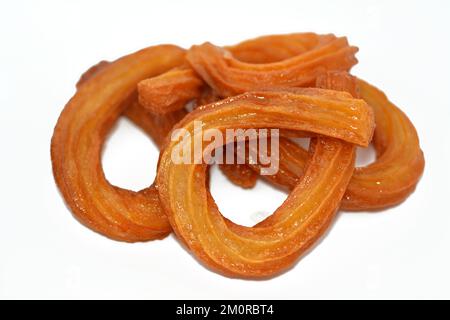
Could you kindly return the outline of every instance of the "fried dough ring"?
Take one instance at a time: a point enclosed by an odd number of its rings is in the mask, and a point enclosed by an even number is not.
[[[414,190],[424,170],[424,159],[415,128],[404,113],[387,99],[386,95],[378,89],[364,81],[353,77],[355,85],[352,90],[354,95],[358,95],[368,103],[374,111],[376,125],[373,142],[378,157],[375,162],[365,167],[357,167],[349,183],[341,205],[342,209],[353,211],[360,210],[375,210],[380,209],[398,204],[405,200]],[[278,186],[292,190],[301,178],[306,165],[307,157],[305,150],[295,144],[280,140],[280,170],[273,176],[262,176],[270,182]],[[326,88],[334,87],[338,89],[352,87],[341,83],[344,76],[340,73],[329,73],[320,77],[316,86]],[[253,164],[252,168],[259,171],[259,164]],[[282,168],[297,168],[297,170],[292,170]]]
[[[183,63],[185,51],[179,47],[168,45],[162,45],[148,48],[122,58],[108,65],[85,81],[74,96],[65,107],[56,125],[52,140],[51,151],[53,170],[56,182],[66,202],[76,217],[88,227],[113,239],[125,241],[141,241],[162,238],[172,230],[160,205],[156,188],[152,187],[136,192],[115,187],[106,180],[101,165],[101,149],[106,136],[112,126],[126,107],[136,101],[135,92],[137,83],[143,79],[160,74]]]
[[[349,184],[341,208],[348,210],[356,210],[379,209],[398,204],[406,199],[414,190],[423,172],[425,161],[419,142],[418,136],[414,126],[405,114],[389,100],[383,92],[359,78],[358,83],[360,95],[374,110],[376,123],[376,128],[373,141],[377,154],[377,158],[375,162],[365,167],[357,168]]]
[[[200,260],[214,270],[229,276],[261,278],[275,275],[290,267],[300,255],[308,249],[323,233],[332,221],[354,168],[354,145],[339,140],[320,136],[311,146],[311,158],[302,179],[280,208],[264,222],[252,228],[237,225],[223,218],[217,208],[206,186],[206,165],[184,164],[173,164],[171,157],[172,151],[179,146],[193,141],[169,141],[161,155],[157,177],[157,183],[161,201],[176,233]],[[199,108],[186,116],[175,128],[185,128],[194,138],[194,121],[202,121],[204,130],[211,128],[223,130],[230,128],[261,128],[272,127],[313,132],[328,135],[354,143],[369,143],[373,127],[370,108],[360,100],[354,99],[348,94],[336,91],[313,89],[300,89],[293,91],[267,91],[247,93]],[[365,132],[363,139],[357,138],[360,134],[342,132],[343,127],[350,131],[361,130]],[[342,125],[350,119],[357,122],[354,126]],[[315,109],[314,115],[304,114],[308,108]],[[352,118],[356,111],[358,119]]]
[[[226,97],[260,88],[281,87],[286,86],[299,87],[314,84],[316,77],[326,71],[348,71],[357,62],[355,55],[358,49],[349,45],[345,37],[338,38],[333,35],[318,35],[310,33],[297,35],[297,41],[303,40],[303,44],[307,51],[281,61],[265,63],[250,63],[241,61],[233,57],[232,53],[223,48],[215,46],[210,43],[205,43],[199,46],[193,46],[187,53],[187,59],[193,69],[201,76],[203,80],[221,96]]]

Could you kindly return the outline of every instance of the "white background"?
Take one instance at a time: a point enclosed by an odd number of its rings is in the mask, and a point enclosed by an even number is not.
[[[0,9],[0,298],[7,298],[277,298],[450,298],[450,210],[448,204],[450,193],[450,130],[449,1],[229,1],[1,1]],[[65,206],[53,180],[49,153],[52,131],[61,109],[74,92],[74,85],[82,71],[102,59],[113,59],[146,46],[162,43],[174,43],[185,47],[208,40],[217,44],[229,44],[260,35],[303,31],[347,35],[352,44],[359,46],[359,64],[353,69],[354,73],[382,88],[409,116],[417,128],[426,159],[425,173],[415,193],[403,204],[381,213],[342,213],[323,240],[289,272],[268,281],[251,281],[228,279],[205,269],[171,236],[161,241],[133,244],[112,241],[89,230],[76,221]],[[105,149],[104,164],[107,176],[115,184],[137,190],[151,183],[155,175],[157,148],[126,120],[121,120]],[[273,211],[287,196],[260,181],[254,190],[244,191],[231,184],[215,169],[212,184],[213,193],[223,213],[240,223],[250,224]]]

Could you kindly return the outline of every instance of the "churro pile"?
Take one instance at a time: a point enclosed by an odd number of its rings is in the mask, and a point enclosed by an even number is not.
[[[380,210],[400,203],[412,193],[424,170],[424,158],[414,126],[403,112],[388,100],[384,93],[365,81],[350,74],[350,70],[357,62],[355,55],[358,49],[350,45],[345,37],[307,33],[265,36],[245,41],[233,46],[221,47],[208,43],[193,46],[188,50],[172,45],[153,46],[110,62],[103,61],[87,70],[78,81],[76,93],[64,108],[55,128],[51,144],[51,154],[54,176],[63,197],[75,216],[86,226],[112,239],[131,242],[159,239],[174,231],[183,244],[207,267],[222,274],[233,277],[254,278],[272,277],[291,267],[326,231],[339,209],[358,211]],[[273,175],[261,175],[262,165],[249,161],[238,164],[220,164],[221,171],[234,183],[244,188],[252,188],[259,177],[290,192],[288,198],[273,214],[253,227],[246,227],[236,224],[222,216],[209,190],[208,163],[174,163],[171,156],[175,150],[192,147],[185,141],[170,139],[171,130],[182,129],[194,137],[197,133],[193,123],[201,120],[204,129],[279,128],[279,170]],[[104,141],[120,116],[127,117],[150,136],[161,149],[156,180],[151,186],[137,193],[109,184],[102,169],[101,154]],[[371,142],[375,146],[377,159],[368,166],[355,168],[355,151],[357,146],[367,147]],[[311,137],[308,151],[293,141],[294,137]]]

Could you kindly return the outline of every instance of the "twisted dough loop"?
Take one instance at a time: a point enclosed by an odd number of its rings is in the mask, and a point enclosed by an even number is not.
[[[52,140],[51,151],[53,170],[56,182],[69,207],[79,220],[90,228],[111,238],[124,241],[142,241],[162,238],[172,231],[159,202],[157,191],[153,186],[138,192],[122,189],[112,185],[105,179],[101,164],[101,149],[107,134],[114,123],[127,106],[133,103],[137,83],[145,78],[155,76],[183,63],[185,51],[175,46],[165,45],[148,48],[122,58],[110,64],[80,84],[78,91],[65,107],[57,123]]]
[[[292,36],[306,48],[304,52],[294,51],[296,55],[280,61],[263,63],[249,63],[238,60],[228,51],[208,43],[198,46],[194,46],[187,52],[187,60],[195,71],[203,78],[205,82],[221,96],[226,97],[260,88],[290,86],[296,87],[314,84],[316,78],[325,71],[347,71],[358,62],[354,56],[358,49],[349,45],[345,37],[338,38],[333,35],[299,34]],[[270,41],[267,37],[259,42]]]
[[[319,136],[311,145],[311,156],[302,178],[282,206],[277,209],[273,215],[255,227],[250,228],[237,225],[222,217],[206,185],[206,165],[174,164],[171,159],[172,150],[179,148],[178,144],[191,142],[169,142],[161,156],[157,179],[160,197],[171,224],[177,234],[197,257],[210,268],[229,276],[261,278],[273,276],[290,267],[325,231],[334,217],[354,168],[355,145],[341,141],[348,139],[349,135],[342,132],[337,136],[340,140]],[[269,125],[287,129],[316,132],[321,120],[317,118],[305,120],[301,112],[297,112],[312,103],[318,113],[325,112],[334,120],[322,134],[336,134],[334,126],[346,120],[347,116],[340,113],[344,108],[336,106],[336,113],[328,107],[338,102],[351,106],[359,106],[358,114],[368,113],[369,107],[341,92],[316,89],[290,92],[261,92],[249,93],[206,106],[189,114],[175,127],[187,130],[195,137],[193,121],[202,121],[205,129],[214,128],[226,129],[250,126],[254,128],[263,128]],[[364,125],[370,141],[373,128],[373,119],[360,116],[356,127]]]
[[[355,78],[355,83],[347,90],[352,90],[354,95],[358,95],[368,103],[374,111],[376,125],[373,142],[377,153],[377,158],[375,162],[365,167],[357,167],[350,181],[341,204],[342,209],[354,211],[363,210],[373,210],[380,209],[395,205],[405,200],[414,190],[422,174],[424,167],[424,159],[415,128],[404,113],[389,101],[381,91],[364,81]],[[295,170],[284,169],[271,176],[263,176],[268,181],[278,186],[292,190],[301,178],[307,160],[307,156],[303,149],[296,144],[285,141],[280,141],[280,168],[295,168]],[[328,73],[318,78],[317,87],[328,87],[333,86],[339,88],[339,82],[352,76],[337,73]],[[260,166],[254,163],[253,168],[258,171]]]

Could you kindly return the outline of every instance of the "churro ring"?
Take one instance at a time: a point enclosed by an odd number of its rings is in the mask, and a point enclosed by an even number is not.
[[[423,172],[425,163],[423,153],[420,147],[418,136],[414,126],[405,114],[389,100],[383,92],[363,80],[358,79],[358,83],[360,95],[374,110],[376,125],[373,142],[376,150],[377,158],[375,162],[365,167],[357,168],[349,184],[342,203],[342,209],[356,210],[379,209],[395,205],[405,200],[414,190]]]
[[[172,231],[159,202],[157,190],[153,187],[136,192],[115,187],[106,180],[101,165],[101,150],[105,137],[114,123],[127,106],[132,105],[136,98],[135,91],[138,82],[149,77],[158,75],[183,63],[185,51],[179,47],[168,45],[147,48],[122,58],[102,68],[101,72],[92,71],[93,75],[88,78],[65,107],[57,123],[52,140],[51,151],[53,170],[56,182],[66,202],[76,217],[88,227],[113,239],[125,241],[141,241],[162,238]]]
[[[317,77],[325,71],[347,71],[358,62],[354,56],[358,49],[349,45],[345,37],[338,38],[333,35],[320,35],[310,33],[297,35],[297,41],[303,40],[306,51],[294,56],[277,62],[261,63],[250,63],[241,61],[233,57],[232,53],[226,49],[215,46],[210,43],[205,43],[199,46],[193,46],[187,53],[187,59],[193,69],[201,76],[203,80],[221,96],[226,97],[260,88],[281,87],[287,86],[298,87],[312,85]]]
[[[370,108],[361,100],[354,99],[348,94],[336,91],[313,89],[300,89],[285,91],[267,91],[248,93],[202,107],[187,115],[175,128],[187,130],[193,138],[189,141],[169,141],[161,155],[157,178],[157,184],[162,204],[176,233],[196,256],[209,267],[230,276],[261,278],[276,275],[292,265],[300,255],[320,237],[334,217],[354,168],[355,149],[353,143],[365,145],[370,141],[374,124]],[[319,136],[311,145],[311,159],[300,182],[280,208],[264,222],[253,228],[236,225],[221,216],[207,188],[205,164],[175,164],[172,160],[172,152],[186,143],[190,144],[198,132],[194,132],[194,121],[202,121],[204,129],[215,128],[222,130],[233,128],[264,128],[268,126],[286,129],[308,131],[332,136],[341,140]],[[313,115],[306,112],[312,104],[316,110]],[[351,127],[348,121],[355,121]]]
[[[424,159],[415,128],[404,113],[387,99],[385,94],[378,89],[364,81],[341,73],[328,73],[318,78],[317,86],[325,88],[333,87],[342,90],[342,79],[349,78],[354,78],[354,85],[346,85],[347,90],[352,90],[353,95],[359,96],[369,104],[374,111],[376,125],[373,142],[376,150],[377,158],[375,162],[365,167],[357,167],[352,178],[349,183],[341,205],[342,209],[354,211],[359,210],[375,210],[395,205],[405,200],[414,190],[424,170]],[[298,145],[280,140],[280,168],[297,168],[297,170],[280,170],[274,175],[263,177],[273,184],[293,190],[301,178],[307,159],[305,151]],[[259,170],[258,164],[254,164],[252,169]]]

